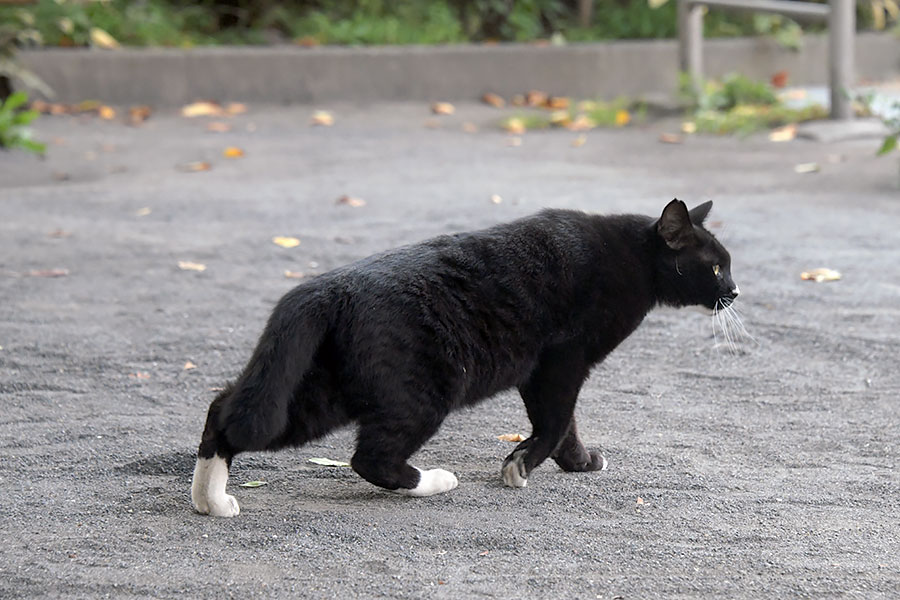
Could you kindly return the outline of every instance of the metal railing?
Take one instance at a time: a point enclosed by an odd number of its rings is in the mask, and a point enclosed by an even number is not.
[[[791,0],[678,0],[679,62],[681,70],[689,74],[696,90],[702,85],[703,69],[703,57],[702,52],[704,7],[732,10],[781,14],[800,21],[827,22],[829,39],[829,81],[832,119],[853,119],[852,97],[850,93],[854,80],[855,0],[830,0],[828,5]]]

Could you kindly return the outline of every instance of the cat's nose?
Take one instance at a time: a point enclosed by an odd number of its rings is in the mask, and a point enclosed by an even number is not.
[[[733,299],[737,298],[740,293],[739,286],[735,285],[731,292],[730,292]]]

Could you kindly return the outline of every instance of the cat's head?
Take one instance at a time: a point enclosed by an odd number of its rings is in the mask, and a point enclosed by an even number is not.
[[[713,235],[702,226],[712,206],[711,200],[689,211],[683,202],[674,198],[665,208],[655,224],[655,232],[659,239],[657,265],[658,298],[661,303],[676,306],[699,306],[712,310],[729,306],[739,294],[739,288],[733,281],[730,270],[731,262],[729,253]]]

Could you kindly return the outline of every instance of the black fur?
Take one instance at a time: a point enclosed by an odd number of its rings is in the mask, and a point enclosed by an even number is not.
[[[689,213],[683,203],[673,199],[659,219],[634,215],[600,216],[555,209],[486,230],[440,237],[383,253],[326,273],[289,291],[278,303],[245,370],[211,405],[198,455],[204,459],[217,454],[229,461],[239,452],[301,445],[351,421],[359,424],[358,445],[351,465],[364,479],[388,489],[416,488],[420,473],[406,462],[439,428],[449,412],[515,386],[520,391],[533,427],[532,436],[517,446],[506,462],[515,461],[524,478],[549,456],[568,472],[600,469],[603,457],[587,450],[578,438],[573,412],[579,391],[590,370],[632,332],[655,304],[715,306],[733,299],[729,254],[701,224],[712,204],[703,204]]]

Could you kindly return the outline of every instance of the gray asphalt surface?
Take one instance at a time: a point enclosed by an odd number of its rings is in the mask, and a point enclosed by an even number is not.
[[[0,155],[0,598],[256,597],[261,598],[888,598],[900,596],[900,405],[900,198],[897,160],[873,157],[878,141],[833,144],[698,137],[679,145],[658,143],[659,132],[677,130],[677,120],[588,134],[585,146],[572,147],[573,132],[529,132],[520,147],[510,147],[490,107],[467,104],[429,129],[427,105],[336,106],[334,127],[308,127],[309,108],[250,107],[224,135],[205,132],[205,123],[161,111],[139,128],[89,119],[42,117],[36,132],[51,145],[44,162],[19,152]],[[242,368],[273,303],[294,284],[284,270],[314,274],[398,244],[520,217],[546,206],[655,214],[674,196],[693,204],[714,199],[711,226],[731,252],[749,339],[730,354],[706,317],[690,312],[657,312],[594,373],[582,392],[577,414],[587,445],[604,449],[611,466],[603,473],[565,474],[550,462],[534,472],[527,489],[503,488],[498,469],[512,446],[497,435],[529,431],[523,406],[513,393],[452,416],[413,462],[456,472],[461,485],[451,493],[418,500],[377,490],[348,469],[312,465],[311,456],[348,460],[354,444],[350,429],[298,450],[238,457],[229,487],[243,507],[236,519],[214,519],[192,513],[188,494],[194,455],[212,391]],[[843,280],[818,284],[800,280],[800,271],[817,267],[838,269]],[[207,172],[181,172],[175,166],[200,159],[213,163]],[[270,242],[273,236],[297,236],[302,244],[286,250]],[[820,173],[796,174],[795,163],[819,162]],[[345,194],[366,200],[361,208],[334,203]],[[228,144],[243,148],[243,159],[222,158]],[[179,260],[206,264],[204,272],[180,270]],[[48,269],[67,269],[65,277],[32,276]],[[236,487],[249,479],[269,482],[256,489]],[[477,134],[461,131],[464,120],[480,125]]]

